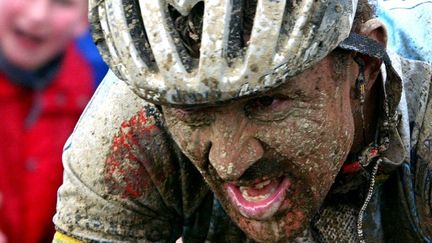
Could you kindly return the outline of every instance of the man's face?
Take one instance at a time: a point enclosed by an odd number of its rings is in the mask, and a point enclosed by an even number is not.
[[[335,63],[331,57],[327,57],[314,67],[295,77],[282,86],[257,98],[238,101],[219,107],[191,110],[163,107],[167,126],[177,144],[198,169],[218,198],[226,211],[230,216],[249,237],[259,241],[270,241],[287,240],[301,234],[324,199],[351,147],[354,128],[350,104],[350,84],[356,79],[349,73],[350,65],[336,73],[334,69]]]
[[[75,37],[82,32],[86,28],[87,0],[0,0],[0,49],[8,60],[22,69],[31,70],[37,69],[45,64],[61,52],[71,39]]]

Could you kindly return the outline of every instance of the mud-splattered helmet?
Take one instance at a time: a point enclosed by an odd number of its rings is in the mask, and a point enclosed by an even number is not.
[[[279,85],[289,77],[296,75],[321,60],[349,35],[356,10],[357,0],[291,0],[165,0],[90,0],[90,17],[93,27],[94,38],[106,61],[119,78],[127,82],[135,93],[145,99],[157,104],[175,105],[209,105],[266,91]],[[199,49],[194,53],[178,28],[177,17],[187,16],[193,12],[202,23],[192,38],[198,39]],[[193,24],[193,20],[186,20],[185,25]]]

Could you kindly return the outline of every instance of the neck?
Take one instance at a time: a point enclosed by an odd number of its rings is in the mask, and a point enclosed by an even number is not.
[[[60,67],[61,62],[64,55],[62,54],[55,57],[50,61],[41,67],[36,70],[31,71],[23,69],[9,62],[0,50],[0,71],[4,73],[11,82],[19,86],[30,89],[35,90],[41,90],[47,87],[51,82],[57,73]]]

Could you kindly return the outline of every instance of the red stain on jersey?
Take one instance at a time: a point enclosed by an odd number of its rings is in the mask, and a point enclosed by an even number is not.
[[[159,133],[160,129],[155,125],[153,120],[149,121],[145,113],[145,109],[142,109],[134,116],[129,119],[122,122],[120,130],[114,137],[110,152],[106,162],[105,173],[105,180],[107,189],[111,195],[118,195],[123,198],[137,198],[141,196],[145,190],[149,190],[152,185],[151,176],[147,168],[150,164],[146,154],[146,143],[151,140],[154,135]]]

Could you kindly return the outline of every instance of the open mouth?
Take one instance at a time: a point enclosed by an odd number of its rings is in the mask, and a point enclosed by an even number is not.
[[[274,215],[279,209],[286,196],[286,191],[291,187],[291,182],[289,178],[285,176],[277,178],[273,178],[257,181],[247,186],[239,186],[233,183],[227,183],[226,188],[230,200],[238,209],[241,214],[245,217],[258,220],[264,220]]]
[[[29,33],[18,28],[15,28],[14,32],[16,37],[18,41],[22,47],[30,49],[35,48],[41,44],[42,44],[43,40],[41,37],[34,34]]]

